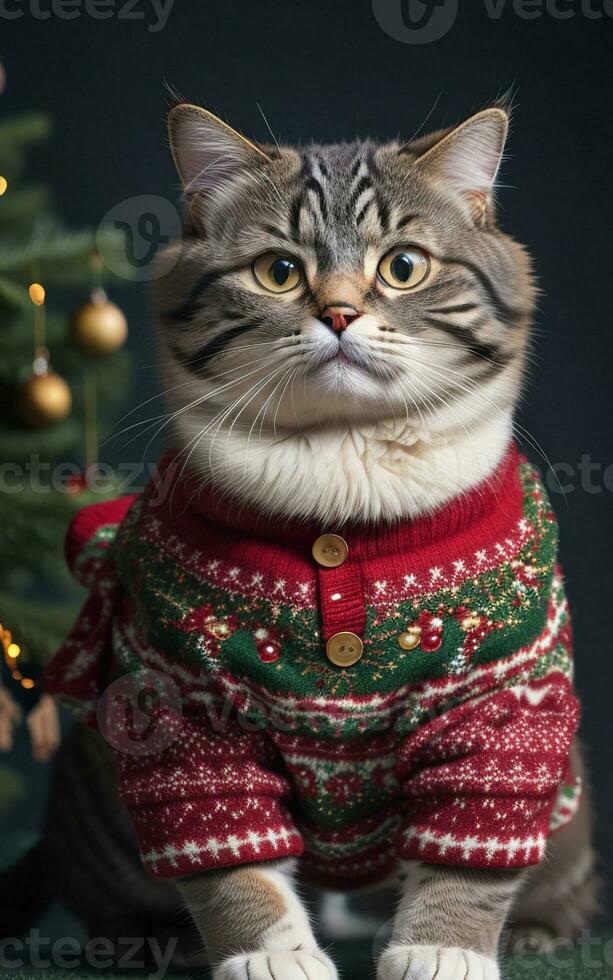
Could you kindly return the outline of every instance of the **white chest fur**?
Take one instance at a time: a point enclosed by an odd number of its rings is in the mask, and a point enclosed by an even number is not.
[[[259,433],[251,438],[239,430],[204,434],[189,464],[219,488],[264,511],[290,517],[308,517],[330,527],[348,520],[392,520],[401,516],[413,517],[429,512],[487,478],[500,462],[511,437],[511,417],[501,413],[493,420],[470,429],[448,430],[445,435],[413,429],[398,421],[379,425],[317,429],[288,434]],[[182,445],[187,445],[194,436],[193,423],[186,419],[180,424]]]

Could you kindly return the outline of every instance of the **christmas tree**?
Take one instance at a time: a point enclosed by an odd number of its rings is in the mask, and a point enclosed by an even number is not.
[[[25,162],[51,132],[48,118],[34,114],[0,120],[0,554],[0,654],[5,692],[17,700],[35,687],[37,674],[67,633],[80,598],[64,566],[63,541],[71,516],[83,505],[103,498],[97,485],[95,494],[88,486],[88,476],[96,468],[100,429],[117,411],[130,377],[127,355],[120,350],[126,336],[126,320],[117,306],[109,301],[102,287],[104,269],[98,253],[120,252],[121,240],[101,242],[92,231],[68,231],[57,218],[48,188],[24,180]],[[82,304],[72,316],[66,311],[78,293]],[[104,404],[104,417],[100,419],[98,406]]]

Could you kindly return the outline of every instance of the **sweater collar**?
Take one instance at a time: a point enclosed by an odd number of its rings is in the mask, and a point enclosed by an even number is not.
[[[174,518],[190,517],[209,523],[229,533],[263,539],[281,546],[309,547],[322,532],[336,534],[351,542],[352,557],[368,558],[423,549],[470,531],[471,540],[501,540],[522,515],[522,492],[518,469],[519,455],[515,444],[511,443],[496,470],[485,480],[429,515],[388,523],[352,524],[330,527],[314,522],[278,518],[252,509],[228,495],[217,492],[209,486],[202,486],[200,477],[183,470],[183,461],[177,450],[169,450],[162,459],[155,484],[161,492],[162,507]]]

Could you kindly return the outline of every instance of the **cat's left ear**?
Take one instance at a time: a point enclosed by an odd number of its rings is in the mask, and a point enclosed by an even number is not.
[[[191,199],[198,194],[221,194],[235,178],[264,162],[270,162],[270,158],[261,148],[214,115],[201,107],[182,103],[172,109],[168,118],[169,139],[175,163],[187,197]]]
[[[461,195],[475,223],[485,223],[496,177],[504,149],[509,123],[508,114],[501,108],[495,107],[480,112],[449,132],[417,158],[416,167],[430,179]]]

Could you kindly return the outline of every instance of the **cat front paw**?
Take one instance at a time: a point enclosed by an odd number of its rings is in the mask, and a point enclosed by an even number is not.
[[[306,980],[339,980],[336,968],[330,959],[318,949],[301,949],[292,951],[277,951],[235,955],[223,961],[213,972],[213,980]]]
[[[445,980],[500,980],[500,971],[495,961],[473,951],[454,947],[397,944],[393,943],[385,950],[380,959],[377,974],[377,980]]]

